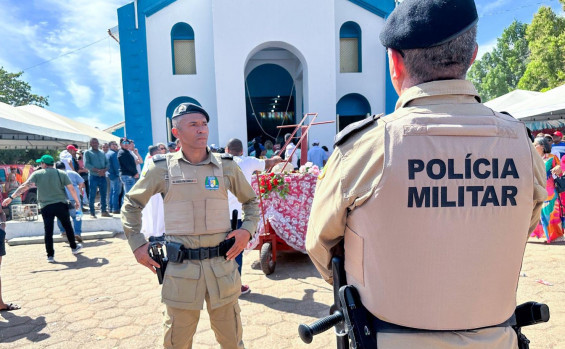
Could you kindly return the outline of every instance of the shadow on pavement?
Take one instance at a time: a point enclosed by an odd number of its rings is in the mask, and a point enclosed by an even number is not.
[[[301,300],[290,298],[280,298],[268,295],[255,293],[250,293],[240,298],[240,301],[247,301],[262,304],[274,310],[286,313],[292,313],[304,316],[313,317],[319,317],[327,315],[329,311],[329,305],[328,305],[314,301],[313,296],[316,290],[310,289],[305,289],[304,294]]]
[[[272,274],[264,276],[272,280],[303,279],[313,277],[321,278],[321,276],[315,268],[308,255],[298,252],[290,252],[281,251],[277,255],[275,270]],[[255,270],[261,270],[261,266],[259,260],[257,260],[252,263],[251,268]]]
[[[47,324],[44,315],[34,319],[28,316],[18,316],[13,312],[1,312],[0,317],[4,318],[8,322],[0,322],[0,343],[7,343],[14,342],[23,338],[25,338],[32,342],[39,342],[48,339],[51,335],[44,333],[38,333],[45,328]]]
[[[64,269],[51,269],[45,270],[31,271],[31,273],[38,273],[54,271],[61,271],[71,269],[82,269],[100,267],[105,265],[109,263],[108,259],[104,258],[89,258],[81,254],[76,255],[77,260],[73,262],[59,262],[55,261],[52,265],[63,265],[67,267]]]

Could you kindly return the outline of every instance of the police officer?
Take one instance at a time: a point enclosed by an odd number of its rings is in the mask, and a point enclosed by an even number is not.
[[[258,206],[255,193],[230,155],[213,154],[207,146],[209,114],[202,108],[191,103],[183,103],[176,108],[173,115],[173,135],[180,139],[181,149],[175,153],[154,156],[144,175],[125,196],[121,214],[125,234],[138,262],[155,272],[154,268],[159,266],[148,256],[148,244],[141,232],[141,210],[155,193],[163,194],[166,237],[167,242],[182,244],[183,251],[181,261],[168,263],[162,289],[162,300],[166,306],[164,321],[164,348],[190,348],[205,299],[212,327],[221,348],[243,348],[242,330],[238,300],[241,288],[241,281],[234,258],[243,250],[255,231],[258,220]],[[243,222],[241,228],[228,233],[230,226],[228,208],[228,189],[243,203]],[[226,257],[218,255],[218,251],[226,239],[235,238],[235,243],[227,252]]]
[[[331,283],[330,261],[333,254],[338,254],[343,240],[347,281],[356,287],[367,310],[381,321],[374,320],[379,348],[517,348],[517,336],[509,325],[516,305],[516,289],[527,237],[537,223],[542,203],[546,196],[544,167],[528,139],[525,126],[508,115],[497,113],[481,104],[479,95],[465,76],[477,53],[476,35],[477,11],[473,0],[405,0],[391,13],[380,36],[381,42],[387,49],[392,83],[399,96],[395,112],[382,118],[372,117],[351,125],[336,136],[336,148],[320,176],[312,206],[306,241],[308,253],[324,278]]]

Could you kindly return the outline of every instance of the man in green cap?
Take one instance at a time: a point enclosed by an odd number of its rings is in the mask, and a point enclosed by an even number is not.
[[[347,282],[356,288],[365,307],[372,315],[370,327],[365,329],[381,348],[517,348],[517,336],[511,326],[516,305],[516,291],[525,245],[529,234],[536,226],[542,204],[546,197],[544,166],[532,146],[523,123],[485,107],[472,84],[464,78],[477,53],[476,34],[478,18],[474,0],[404,0],[389,16],[380,36],[381,42],[387,49],[392,84],[400,97],[394,113],[381,118],[375,117],[350,125],[336,136],[336,147],[318,182],[312,207],[305,245],[317,268],[328,282],[332,282],[331,256],[344,251]]]
[[[73,186],[69,178],[65,172],[54,168],[54,158],[47,154],[35,161],[41,165],[41,170],[35,171],[29,177],[15,192],[2,202],[3,207],[9,205],[14,198],[22,194],[29,189],[32,183],[36,184],[38,197],[38,202],[44,224],[45,242],[48,263],[54,263],[54,257],[53,238],[54,220],[55,216],[62,223],[73,254],[77,255],[82,248],[82,245],[76,243],[73,229],[70,218],[65,189],[67,188],[74,200],[76,209],[80,209],[80,202]]]

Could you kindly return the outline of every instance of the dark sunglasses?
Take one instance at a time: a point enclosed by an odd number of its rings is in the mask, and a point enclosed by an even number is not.
[[[128,144],[129,146],[130,142],[129,141],[125,141],[121,143],[124,144]]]

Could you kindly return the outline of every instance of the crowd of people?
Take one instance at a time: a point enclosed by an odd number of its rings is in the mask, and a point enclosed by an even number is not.
[[[119,214],[124,194],[128,192],[138,180],[142,172],[142,166],[150,155],[155,152],[164,153],[178,151],[178,145],[174,141],[167,144],[160,143],[148,147],[148,154],[144,160],[135,144],[134,140],[124,137],[118,142],[112,141],[101,145],[96,137],[90,140],[90,148],[86,150],[79,150],[77,144],[70,144],[60,154],[59,158],[67,172],[76,172],[83,180],[83,185],[78,190],[84,210],[88,210],[92,218],[97,218],[96,212],[99,208],[101,217],[112,217],[112,214]],[[96,203],[97,194],[101,200]]]
[[[556,185],[556,180],[563,176],[565,169],[565,142],[563,142],[563,135],[561,131],[556,131],[552,134],[538,134],[534,140],[534,146],[538,153],[544,161],[547,181],[546,184],[547,198],[542,207],[540,222],[532,233],[531,237],[545,238],[548,243],[559,241],[564,241],[565,208],[563,203],[565,202],[565,192],[561,191]]]
[[[291,160],[288,162],[296,169],[300,167],[301,153],[300,145],[295,145],[294,139],[289,142],[284,151],[281,151],[284,144],[288,142],[292,135],[288,133],[281,139],[277,138],[274,143],[270,140],[262,141],[262,137],[258,136],[248,142],[248,156],[255,157],[261,159],[269,159],[275,156],[281,156],[282,159],[286,159],[292,156]],[[331,153],[326,146],[320,146],[320,141],[314,138],[307,153],[307,162],[309,162],[321,169],[326,163]],[[223,152],[221,148],[218,151]]]

